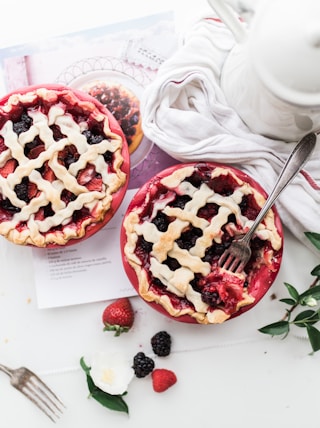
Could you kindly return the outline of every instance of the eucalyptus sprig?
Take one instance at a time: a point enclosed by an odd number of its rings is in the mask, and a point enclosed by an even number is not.
[[[315,278],[307,290],[301,293],[292,285],[288,283],[284,283],[290,296],[286,298],[279,299],[280,302],[285,303],[288,307],[284,316],[281,320],[265,326],[259,329],[260,333],[268,334],[272,336],[282,336],[283,339],[289,334],[291,325],[294,325],[298,327],[306,329],[309,341],[313,352],[320,351],[320,330],[315,326],[320,320],[320,308],[317,307],[320,300],[320,264],[315,266],[310,273]],[[320,251],[320,233],[306,232],[305,235],[314,246]],[[300,308],[303,309],[296,315],[294,315],[294,311]]]
[[[127,404],[122,397],[127,393],[120,395],[113,395],[103,391],[95,385],[90,374],[91,367],[87,366],[83,357],[80,360],[81,369],[82,368],[86,374],[87,383],[90,394],[89,397],[93,398],[103,406],[116,411],[124,412],[128,414],[129,410]]]

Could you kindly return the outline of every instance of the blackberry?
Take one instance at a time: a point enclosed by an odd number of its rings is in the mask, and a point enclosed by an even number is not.
[[[138,239],[138,244],[146,253],[150,253],[152,251],[153,245],[152,243],[145,240],[143,236],[140,236]]]
[[[216,291],[205,290],[201,292],[201,297],[202,301],[212,307],[217,307],[222,301],[218,292]]]
[[[157,333],[151,338],[151,342],[152,348],[155,354],[159,356],[167,356],[170,354],[171,348],[171,336],[165,331],[161,331]]]
[[[21,209],[13,205],[9,199],[5,198],[5,199],[0,200],[0,208],[1,208],[6,211],[13,213],[20,212],[21,210]]]
[[[207,248],[205,254],[205,256],[201,259],[205,262],[212,263],[213,260],[218,258],[221,254],[222,255],[226,248],[227,247],[223,244],[213,243],[213,245]]]
[[[186,178],[185,181],[191,183],[194,187],[199,188],[203,182],[203,178],[196,170],[191,176]]]
[[[192,198],[188,195],[177,195],[175,199],[170,205],[170,206],[182,209],[185,207],[186,203],[190,201],[191,199]]]
[[[134,357],[133,361],[133,365],[132,367],[134,370],[136,377],[140,378],[144,378],[145,377],[152,372],[155,366],[155,364],[152,358],[146,356],[143,352],[138,352]]]
[[[24,132],[28,131],[31,126],[33,122],[32,118],[25,112],[24,112],[18,121],[13,123],[13,131],[19,135],[23,132]]]
[[[109,151],[106,151],[103,155],[104,159],[107,164],[112,164],[113,157],[113,153]]]
[[[139,115],[140,114],[136,113],[132,115],[130,119],[130,125],[134,126],[135,125],[139,122]]]
[[[19,199],[25,201],[25,202],[29,202],[28,189],[29,180],[28,177],[23,177],[20,183],[16,184],[14,188],[14,190],[16,194]]]
[[[170,268],[170,270],[174,271],[180,268],[181,268],[181,264],[174,258],[169,257],[171,256],[167,256],[167,259],[162,263],[166,265]]]
[[[156,217],[152,220],[152,223],[156,225],[159,231],[163,232],[167,231],[169,225],[169,221],[167,216],[163,213],[162,212],[158,212]]]
[[[82,133],[86,138],[89,145],[92,145],[101,143],[104,139],[104,137],[103,136],[99,134],[95,134],[95,133],[89,130],[84,130]]]
[[[52,206],[50,202],[48,205],[47,203],[47,205],[43,207],[43,210],[45,218],[53,216],[55,213],[52,208]]]
[[[203,235],[202,229],[194,227],[189,227],[187,230],[181,233],[181,237],[176,240],[176,242],[181,249],[183,249],[190,250],[195,244],[197,239]]]

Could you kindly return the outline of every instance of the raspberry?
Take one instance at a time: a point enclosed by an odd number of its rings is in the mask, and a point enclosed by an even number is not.
[[[153,388],[155,392],[159,392],[160,393],[165,391],[172,386],[177,382],[177,378],[174,372],[170,370],[166,369],[155,369],[152,373],[152,378]]]
[[[159,356],[167,356],[170,354],[171,348],[171,336],[165,331],[161,331],[157,333],[151,338],[151,342],[152,348],[155,354]]]
[[[133,362],[133,366],[132,367],[134,370],[136,377],[141,378],[145,377],[152,372],[155,366],[154,362],[151,358],[146,356],[143,352],[140,352],[135,355]]]

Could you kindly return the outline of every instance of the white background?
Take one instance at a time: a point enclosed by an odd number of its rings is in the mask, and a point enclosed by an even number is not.
[[[236,426],[251,428],[317,426],[318,393],[320,355],[309,356],[310,348],[306,340],[292,336],[283,341],[262,335],[256,329],[278,319],[284,313],[284,306],[270,298],[273,292],[280,298],[285,296],[283,281],[290,282],[298,288],[305,289],[311,281],[309,271],[316,264],[316,259],[287,233],[282,271],[272,289],[254,310],[221,326],[203,326],[183,324],[171,321],[152,310],[137,298],[131,299],[137,316],[132,332],[118,338],[102,331],[101,316],[105,302],[56,309],[42,310],[37,309],[31,258],[31,250],[0,241],[1,278],[0,287],[0,362],[13,367],[25,365],[37,371],[61,396],[67,407],[65,413],[57,425],[62,428],[112,427],[147,428],[206,426],[230,428]],[[84,2],[71,0],[39,1],[10,1],[1,4],[0,47],[23,43],[65,33],[173,9],[177,12],[178,28],[186,27],[206,4],[205,0],[185,2],[166,0],[159,2],[143,0],[92,0]],[[89,359],[92,352],[113,347],[125,350],[131,356],[141,350],[150,353],[150,336],[161,329],[169,331],[173,338],[173,352],[168,358],[156,360],[156,366],[175,370],[179,382],[164,394],[153,393],[150,378],[135,380],[130,384],[126,400],[130,409],[130,416],[113,412],[103,408],[93,400],[88,400],[84,374],[79,368],[79,360],[82,355]],[[29,427],[38,428],[52,427],[52,423],[18,392],[11,387],[5,374],[0,372],[0,425],[4,428]]]

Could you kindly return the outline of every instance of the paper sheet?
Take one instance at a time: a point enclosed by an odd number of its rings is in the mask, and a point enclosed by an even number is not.
[[[38,306],[44,308],[71,305],[113,299],[120,297],[136,295],[136,293],[127,278],[121,262],[121,253],[119,236],[122,220],[132,196],[136,190],[129,190],[126,195],[119,209],[109,223],[95,235],[84,241],[71,246],[54,249],[33,249],[33,256]]]

